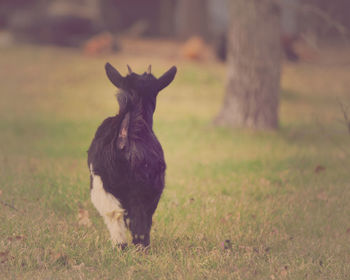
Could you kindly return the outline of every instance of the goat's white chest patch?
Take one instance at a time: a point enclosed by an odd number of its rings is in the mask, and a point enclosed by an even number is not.
[[[94,174],[92,164],[90,164],[90,171],[92,179],[91,200],[95,207],[103,218],[106,225],[109,230],[111,237],[112,245],[119,244],[127,243],[126,228],[124,221],[124,210],[121,206],[120,202],[111,194],[106,192],[103,187],[103,183],[101,177]]]

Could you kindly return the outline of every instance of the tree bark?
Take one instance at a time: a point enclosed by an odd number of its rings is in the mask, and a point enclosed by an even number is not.
[[[230,12],[230,24],[228,34],[228,61],[226,94],[221,111],[216,119],[216,124],[233,127],[247,127],[255,129],[276,129],[278,125],[279,90],[281,61],[280,30],[279,11],[278,6],[271,0],[236,0],[231,1]]]

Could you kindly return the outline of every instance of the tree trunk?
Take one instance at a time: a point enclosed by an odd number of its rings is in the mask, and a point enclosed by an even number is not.
[[[235,0],[231,1],[230,12],[230,25],[228,33],[228,79],[224,103],[221,111],[216,120],[216,124],[233,127],[247,127],[255,129],[276,129],[278,125],[279,88],[281,61],[280,31],[279,10],[272,0]]]

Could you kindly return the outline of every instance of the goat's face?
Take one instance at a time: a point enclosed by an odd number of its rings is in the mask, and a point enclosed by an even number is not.
[[[106,72],[109,79],[115,86],[121,90],[121,92],[118,96],[118,100],[120,107],[120,111],[124,111],[127,107],[134,108],[141,105],[144,112],[148,114],[153,114],[156,103],[156,98],[159,92],[171,83],[175,76],[177,70],[175,66],[172,67],[159,78],[156,78],[151,72],[151,65],[146,72],[140,75],[133,72],[128,65],[128,75],[124,77],[111,65],[108,62],[105,66]]]

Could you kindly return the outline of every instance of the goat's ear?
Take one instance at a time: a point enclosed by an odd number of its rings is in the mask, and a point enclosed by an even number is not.
[[[124,76],[123,78],[120,73],[109,63],[106,63],[105,67],[106,73],[109,79],[116,87],[121,88],[123,84],[124,80]]]
[[[173,66],[159,78],[158,79],[158,91],[160,91],[169,85],[173,80],[176,74],[177,70],[178,69],[174,66]]]

